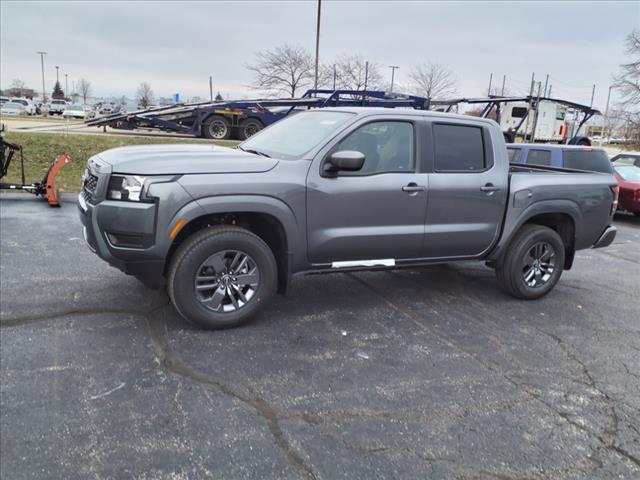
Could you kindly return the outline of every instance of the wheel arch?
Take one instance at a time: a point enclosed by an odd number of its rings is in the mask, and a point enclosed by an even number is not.
[[[499,243],[489,257],[490,261],[495,261],[502,256],[518,231],[526,224],[536,224],[546,226],[557,232],[560,236],[565,246],[565,258],[564,269],[569,270],[572,266],[575,253],[575,241],[582,216],[578,205],[569,200],[551,200],[532,204],[526,209],[514,220],[507,220],[504,231],[509,233]]]
[[[176,213],[167,230],[171,234],[174,229],[178,229],[169,246],[165,258],[165,274],[177,248],[183,241],[194,233],[210,226],[221,225],[236,225],[247,229],[260,237],[273,252],[278,268],[278,293],[286,293],[293,270],[293,249],[299,242],[298,225],[294,214],[284,202],[267,196],[234,196],[225,197],[208,197],[189,204]]]

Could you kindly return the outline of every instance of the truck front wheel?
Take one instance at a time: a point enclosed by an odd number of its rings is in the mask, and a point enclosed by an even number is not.
[[[212,115],[205,120],[202,125],[202,137],[217,140],[224,140],[229,139],[231,132],[231,127],[229,121],[221,115]]]
[[[208,329],[216,329],[234,327],[244,323],[275,294],[277,283],[277,267],[273,252],[262,239],[246,229],[228,226],[208,227],[190,237],[178,248],[172,259],[169,270],[167,289],[172,302],[179,313],[186,319]]]
[[[496,274],[499,282],[505,290],[515,297],[525,299],[537,299],[551,291],[559,279],[563,271],[565,256],[565,250],[563,242],[558,233],[548,227],[534,224],[529,224],[523,226],[516,234],[505,253],[498,261],[496,267]]]

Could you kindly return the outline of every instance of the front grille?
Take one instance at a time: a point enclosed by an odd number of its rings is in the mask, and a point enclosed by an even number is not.
[[[97,187],[98,181],[98,177],[94,175],[87,171],[85,173],[82,193],[86,201],[90,202],[93,198],[93,194],[94,194]]]

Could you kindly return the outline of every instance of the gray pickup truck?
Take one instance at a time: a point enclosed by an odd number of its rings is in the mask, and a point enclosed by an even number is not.
[[[494,269],[503,288],[518,298],[535,299],[551,291],[564,269],[571,268],[575,250],[610,245],[617,231],[611,224],[617,202],[618,186],[612,175],[537,166],[510,165],[501,129],[492,120],[414,110],[359,108],[338,108],[308,111],[292,115],[262,131],[235,148],[199,144],[125,147],[106,151],[89,159],[79,200],[80,216],[88,246],[108,263],[152,286],[166,285],[171,300],[182,316],[207,328],[223,328],[243,323],[277,292],[285,293],[293,273],[408,267],[461,260],[481,260]]]

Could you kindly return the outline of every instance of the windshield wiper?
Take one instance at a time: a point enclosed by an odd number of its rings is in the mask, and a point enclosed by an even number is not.
[[[235,147],[245,152],[255,154],[261,156],[268,157],[266,158],[271,158],[270,155],[267,154],[263,152],[253,149],[245,149],[238,145],[238,146]]]

